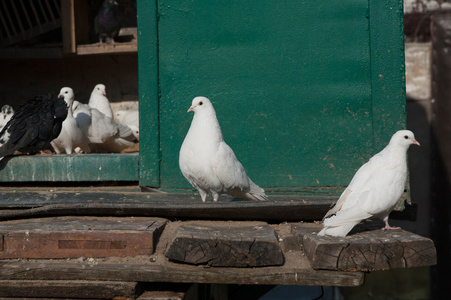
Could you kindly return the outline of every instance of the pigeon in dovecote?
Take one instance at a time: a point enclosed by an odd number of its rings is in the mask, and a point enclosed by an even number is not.
[[[130,124],[125,124],[131,129],[136,141],[139,141],[139,128],[137,126]]]
[[[114,117],[117,121],[123,124],[132,125],[139,127],[139,111],[137,110],[119,110],[115,112]]]
[[[94,108],[98,110],[106,116],[110,118],[113,118],[113,112],[109,101],[107,97],[106,96],[106,88],[104,84],[97,84],[94,88],[91,94],[88,104],[91,108]]]
[[[114,8],[118,5],[118,2],[114,0],[105,0],[102,4],[94,20],[94,30],[96,35],[98,36],[100,45],[104,45],[104,41],[107,44],[115,44],[115,38],[118,35],[121,28],[121,24]]]
[[[323,219],[324,228],[317,234],[321,236],[326,235],[344,237],[361,221],[370,218],[377,218],[382,219],[385,223],[383,230],[394,229],[398,229],[398,227],[391,227],[388,222],[388,216],[400,199],[405,188],[407,173],[406,153],[410,145],[414,144],[420,145],[410,130],[400,130],[395,133],[386,147],[358,169],[347,188],[343,192],[334,207],[327,212]]]
[[[22,104],[16,111],[8,123],[3,128],[0,132],[0,140],[4,141],[0,149],[0,160],[7,156],[12,154],[16,151],[31,154],[35,154],[45,149],[50,143],[54,139],[60,134],[63,122],[67,116],[68,108],[66,103],[63,98],[58,98],[54,95],[43,95],[36,96]]]
[[[13,115],[14,113],[14,108],[9,105],[5,105],[1,108],[0,115],[0,130],[6,125]]]
[[[218,200],[220,194],[226,193],[234,197],[250,200],[268,200],[267,196],[262,188],[258,186],[248,177],[244,168],[235,155],[233,151],[224,141],[220,126],[218,122],[214,108],[210,100],[204,97],[195,97],[188,112],[194,111],[194,116],[190,127],[181,147],[179,155],[179,166],[183,175],[191,184],[195,188],[199,191],[202,201],[205,202],[208,194],[212,194],[214,203]]]
[[[123,124],[119,124],[109,117],[108,117],[97,109],[91,107],[87,104],[83,104],[75,100],[73,106],[74,112],[74,116],[83,132],[88,137],[92,153],[93,152],[107,152],[118,153],[126,148],[133,147],[135,138],[131,129],[127,126]]]
[[[73,111],[74,93],[72,88],[68,87],[63,87],[60,91],[58,97],[62,97],[66,102],[68,107],[68,111],[67,116],[62,125],[62,129],[60,135],[50,143],[57,154],[64,152],[68,154],[72,154],[73,152],[80,153],[90,153],[89,141],[87,137],[82,130],[73,115]]]

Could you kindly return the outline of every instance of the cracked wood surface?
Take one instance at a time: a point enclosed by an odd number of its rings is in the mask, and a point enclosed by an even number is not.
[[[218,267],[250,267],[273,266],[282,265],[284,262],[284,257],[282,251],[279,246],[276,233],[272,227],[265,223],[259,222],[248,223],[244,225],[231,222],[190,222],[182,225],[177,228],[172,241],[165,255],[172,260],[197,265],[204,265]]]
[[[384,231],[377,229],[373,226],[369,229],[365,230],[363,226],[358,226],[346,237],[317,236],[314,232],[318,232],[321,228],[321,225],[312,227],[313,230],[308,231],[295,225],[293,231],[302,236],[302,242],[304,251],[313,269],[322,269],[344,271],[370,271],[436,265],[436,250],[432,240],[400,229]]]

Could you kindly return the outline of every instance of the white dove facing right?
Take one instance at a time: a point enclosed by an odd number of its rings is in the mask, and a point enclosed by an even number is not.
[[[181,171],[186,179],[199,191],[202,201],[205,202],[207,194],[211,193],[215,203],[218,199],[220,194],[226,193],[233,196],[249,200],[267,200],[267,197],[263,189],[256,185],[247,175],[242,165],[236,157],[232,149],[224,142],[222,133],[212,104],[209,99],[202,97],[197,97],[192,100],[192,105],[187,112],[194,111],[194,117],[188,132],[181,147],[179,158],[179,164]]]
[[[397,227],[391,227],[388,223],[388,218],[389,214],[397,204],[404,190],[407,176],[407,171],[406,152],[411,144],[420,145],[410,130],[400,130],[393,135],[388,145],[380,152],[375,155],[365,164],[359,168],[348,186],[344,191],[337,202],[334,207],[327,212],[323,220],[324,228],[317,234],[321,236],[326,235],[345,237],[352,229],[352,228],[362,220],[374,217],[382,219],[385,223],[383,230],[388,229],[397,229]]]

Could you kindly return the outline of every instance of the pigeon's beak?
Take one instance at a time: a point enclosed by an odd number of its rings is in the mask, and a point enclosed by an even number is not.
[[[187,113],[188,112],[194,111],[195,107],[196,106],[192,106],[188,109]]]
[[[104,91],[106,90],[102,91],[102,94],[106,96],[106,91]]]
[[[414,140],[413,138],[412,143],[417,145],[420,146],[420,144],[415,138]]]

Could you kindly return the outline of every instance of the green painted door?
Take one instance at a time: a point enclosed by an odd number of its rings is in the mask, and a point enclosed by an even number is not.
[[[174,0],[147,1],[140,0],[138,4],[139,61],[141,121],[140,184],[171,190],[192,188],[179,171],[178,153],[193,116],[186,112],[195,96],[205,96],[212,100],[226,141],[232,148],[254,182],[268,190],[313,193],[332,191],[347,184],[357,168],[385,145],[395,130],[405,127],[404,62],[402,16],[402,1],[366,1],[268,1],[264,0],[244,1]]]

